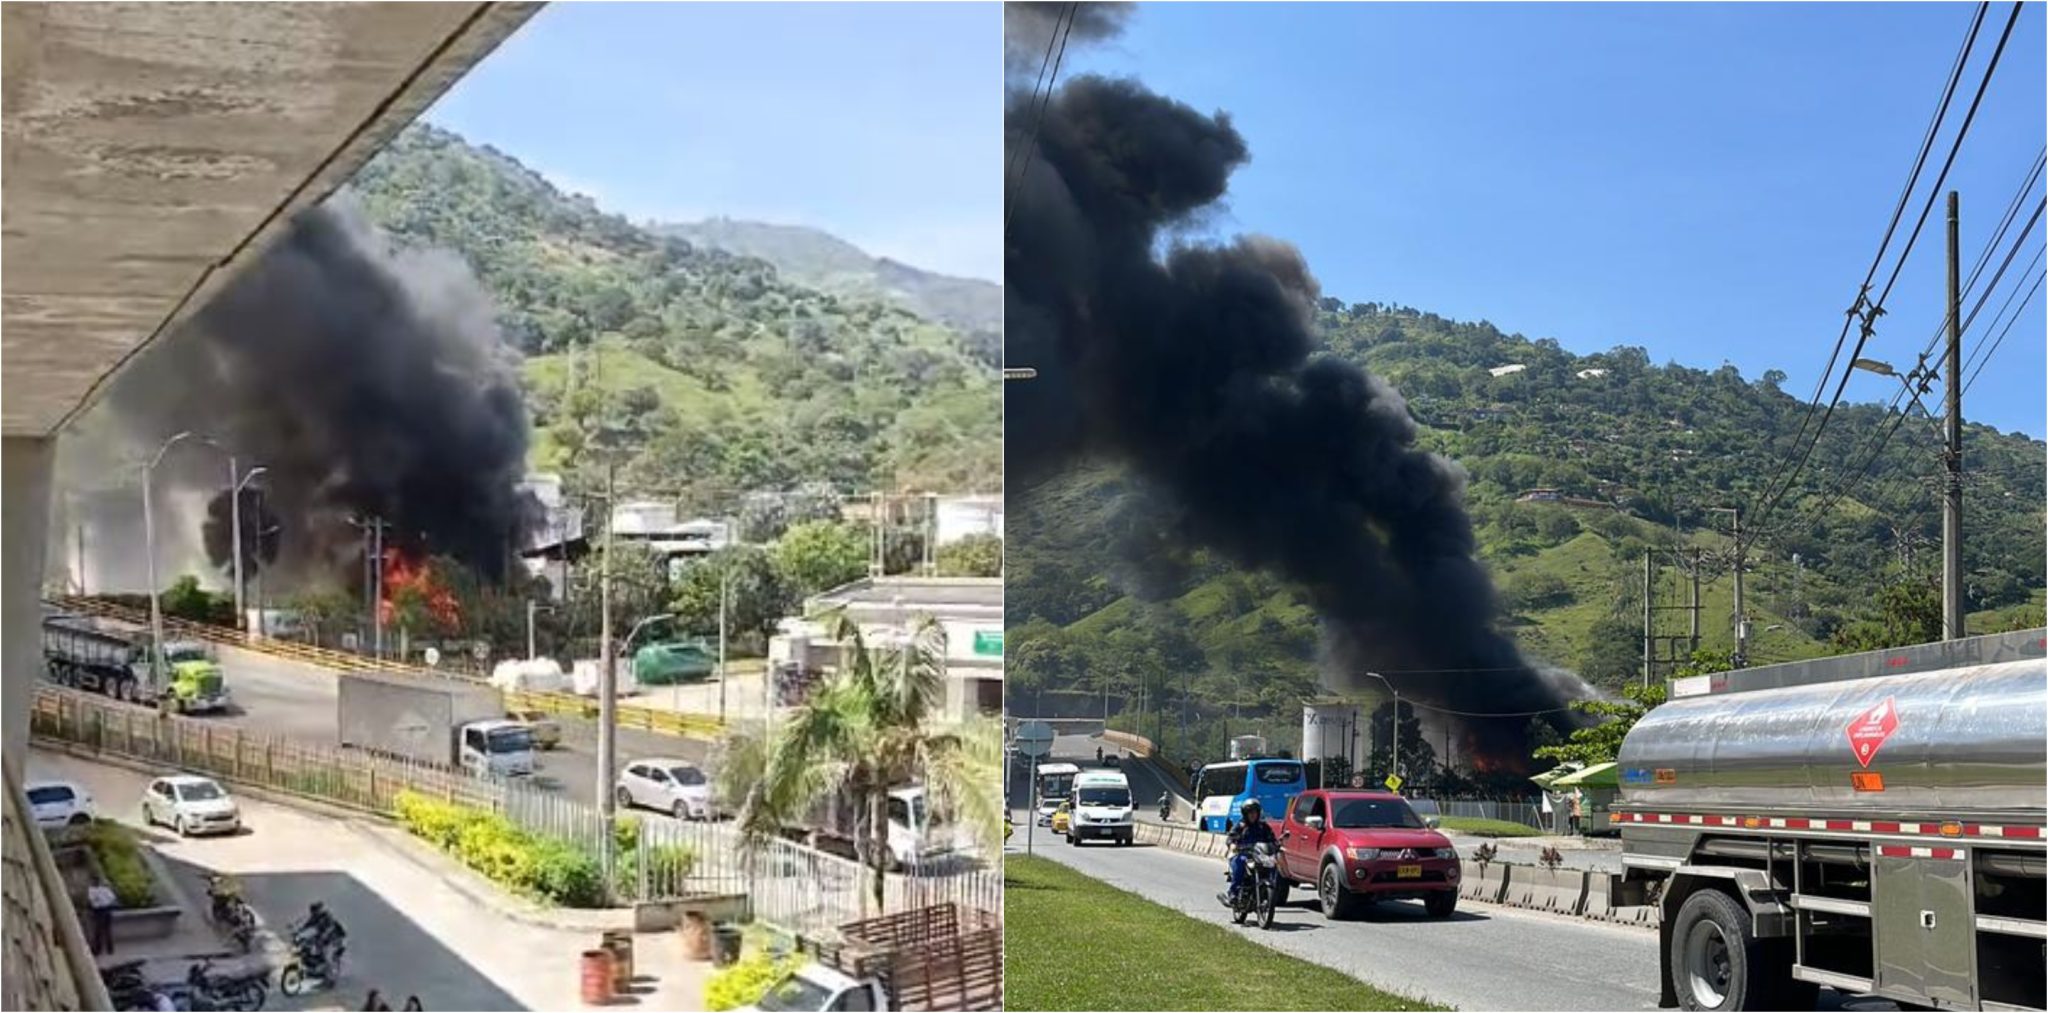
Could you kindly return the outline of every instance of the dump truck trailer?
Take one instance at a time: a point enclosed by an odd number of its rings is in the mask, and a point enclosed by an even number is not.
[[[225,709],[231,701],[221,667],[212,650],[203,643],[179,640],[165,641],[161,666],[150,665],[150,632],[108,620],[54,613],[44,618],[42,634],[45,659],[50,682],[142,705],[165,705],[179,713],[201,713]]]
[[[507,718],[500,690],[487,683],[449,677],[348,673],[339,676],[337,699],[337,732],[342,747],[433,766],[459,769],[476,775],[523,776],[535,771],[534,736],[530,728]]]
[[[841,925],[836,939],[805,938],[800,943],[812,960],[769,990],[768,995],[756,1009],[803,1010],[997,1010],[1002,1008],[1002,949],[1000,924],[991,912],[946,903]]]
[[[1676,680],[1670,702],[1651,711],[1628,733],[1619,753],[1621,796],[1610,817],[1622,830],[1624,875],[1612,885],[1617,904],[1653,901],[1660,906],[1661,1005],[1713,1010],[1810,1009],[1819,985],[1938,1009],[2048,1009],[2048,845],[2043,838],[2048,805],[2048,676],[2043,629]]]

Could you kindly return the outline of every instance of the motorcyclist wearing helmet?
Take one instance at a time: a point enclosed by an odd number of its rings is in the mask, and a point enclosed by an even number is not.
[[[308,915],[295,934],[299,942],[326,954],[344,934],[339,922],[328,912],[323,903],[314,901],[310,906]]]
[[[1230,888],[1228,899],[1234,903],[1244,885],[1244,879],[1249,867],[1251,849],[1258,844],[1277,845],[1277,840],[1270,824],[1264,821],[1261,804],[1255,799],[1249,799],[1241,806],[1241,821],[1231,828],[1227,836],[1231,851],[1230,864]]]

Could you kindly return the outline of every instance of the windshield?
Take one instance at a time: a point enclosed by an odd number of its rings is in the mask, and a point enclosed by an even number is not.
[[[165,656],[170,663],[177,664],[193,662],[206,662],[212,660],[210,654],[204,646],[189,644],[176,644],[165,647]]]
[[[216,783],[204,782],[180,783],[177,787],[180,798],[186,801],[209,801],[225,797],[225,793]]]
[[[1071,794],[1074,775],[1068,774],[1061,775],[1042,775],[1040,782],[1040,790],[1041,798],[1048,801],[1066,798]]]
[[[702,771],[693,767],[682,766],[670,768],[669,772],[677,784],[685,786],[695,786],[707,783],[706,778]]]
[[[1341,799],[1335,801],[1335,816],[1333,825],[1338,828],[1354,829],[1375,828],[1399,828],[1424,829],[1424,823],[1404,801],[1389,799]]]
[[[1078,803],[1085,806],[1100,806],[1129,807],[1131,803],[1129,789],[1122,787],[1085,787],[1078,792]]]
[[[74,793],[68,787],[58,786],[47,786],[28,789],[28,797],[33,805],[39,805],[68,802],[74,798]]]
[[[766,1011],[813,1011],[823,1009],[831,993],[820,985],[800,976],[791,975],[769,989],[762,997],[758,1005],[759,1009]]]
[[[534,739],[530,730],[522,727],[505,727],[490,731],[487,735],[489,752],[498,754],[532,751]]]
[[[1257,779],[1262,783],[1272,785],[1288,785],[1297,783],[1304,777],[1301,765],[1294,763],[1261,763],[1255,767]]]

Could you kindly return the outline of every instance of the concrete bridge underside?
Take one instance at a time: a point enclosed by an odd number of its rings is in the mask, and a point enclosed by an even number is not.
[[[0,735],[10,764],[24,756],[29,700],[39,663],[39,594],[44,565],[53,441],[131,357],[172,329],[276,237],[293,214],[322,200],[540,6],[522,3],[63,3],[11,3],[0,9],[0,169],[4,169],[0,261],[0,433],[5,435],[0,510],[0,717]]]

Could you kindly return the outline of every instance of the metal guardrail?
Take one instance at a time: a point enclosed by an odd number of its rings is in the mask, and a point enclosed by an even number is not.
[[[96,969],[75,910],[24,792],[20,776],[12,762],[5,765],[4,846],[0,846],[0,864],[4,864],[4,950],[0,950],[0,1010],[109,1010],[113,1007]]]
[[[165,632],[335,671],[407,675],[415,677],[483,681],[476,677],[397,661],[380,660],[351,653],[274,638],[246,635],[233,629],[164,616]],[[684,738],[715,739],[723,733],[725,724],[710,715],[625,705],[615,708],[619,727]],[[508,709],[531,709],[558,716],[574,716],[596,721],[599,703],[573,694],[516,691],[504,693]],[[94,598],[71,596],[55,596],[45,599],[49,604],[77,613],[145,626],[150,622],[146,612]]]

